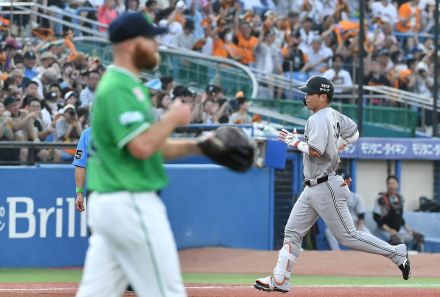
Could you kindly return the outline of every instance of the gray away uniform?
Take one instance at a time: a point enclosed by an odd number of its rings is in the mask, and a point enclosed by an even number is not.
[[[359,219],[359,215],[364,214],[366,212],[364,207],[362,197],[357,194],[352,192],[347,202],[347,206],[348,208],[354,223],[357,226]],[[341,250],[338,242],[327,226],[325,232],[326,238],[331,249],[334,250]],[[371,232],[364,224],[361,228],[357,227],[357,229],[364,232],[371,234]]]
[[[344,181],[341,176],[336,175],[339,159],[337,148],[337,141],[339,137],[346,139],[354,135],[358,128],[354,121],[330,107],[325,107],[314,114],[308,119],[305,129],[305,140],[310,147],[319,152],[320,157],[314,157],[304,154],[304,177],[311,182],[311,186],[306,186],[295,204],[285,227],[285,242],[291,245],[291,253],[297,258],[299,253],[303,238],[320,215],[340,243],[353,249],[385,256],[392,260],[395,264],[400,265],[406,257],[405,251],[389,244],[367,233],[356,230],[354,223],[347,206],[347,201],[351,194],[348,186],[340,186]],[[328,181],[317,184],[317,178],[328,176]]]

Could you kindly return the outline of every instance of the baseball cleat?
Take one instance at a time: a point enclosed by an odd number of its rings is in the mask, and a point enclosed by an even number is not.
[[[288,293],[290,290],[290,286],[289,282],[285,282],[281,285],[276,284],[272,276],[268,276],[263,278],[257,279],[254,285],[254,288],[264,291],[269,292],[274,292]]]
[[[399,268],[402,272],[402,276],[404,280],[408,280],[411,274],[410,262],[408,258],[408,253],[407,256],[404,260],[404,261],[400,266],[399,264]]]
[[[408,280],[411,274],[411,271],[409,258],[408,253],[408,249],[405,244],[401,244],[397,246],[397,249],[401,249],[400,248],[404,249],[404,251],[400,253],[404,254],[405,252],[406,256],[403,262],[398,266],[402,273],[402,276],[404,280]]]

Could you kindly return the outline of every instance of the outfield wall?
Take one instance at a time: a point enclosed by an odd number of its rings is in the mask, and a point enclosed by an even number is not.
[[[237,174],[218,166],[209,164],[199,165],[177,165],[167,165],[167,172],[170,178],[170,185],[160,193],[165,202],[172,227],[179,248],[185,248],[205,246],[219,246],[255,249],[272,249],[273,227],[273,169],[254,169],[245,174]],[[38,167],[0,167],[0,267],[38,267],[79,266],[83,264],[87,243],[86,213],[75,212],[74,171],[72,166],[64,165]]]

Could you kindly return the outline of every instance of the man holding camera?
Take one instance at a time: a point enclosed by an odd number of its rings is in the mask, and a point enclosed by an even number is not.
[[[83,130],[78,120],[75,107],[71,104],[67,104],[61,112],[63,116],[57,120],[56,125],[56,137],[57,141],[66,142],[77,142]],[[70,160],[74,157],[70,152],[63,150],[61,152],[61,158],[64,160]]]

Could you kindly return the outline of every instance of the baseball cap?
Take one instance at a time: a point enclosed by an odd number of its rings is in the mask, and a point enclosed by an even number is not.
[[[307,82],[305,86],[302,86],[298,88],[299,90],[308,94],[326,94],[331,98],[333,98],[334,91],[334,87],[332,82],[326,78],[322,76],[312,76]]]
[[[5,45],[5,49],[20,49],[20,46],[17,41],[13,38],[8,38],[6,41]]]
[[[27,51],[26,53],[25,51],[24,58],[31,59],[36,59],[36,54],[32,51]]]
[[[390,56],[390,54],[389,50],[385,49],[380,50],[377,54],[377,56]]]
[[[164,27],[157,27],[151,22],[141,13],[137,12],[132,13],[127,13],[123,14],[115,19],[110,25],[108,30],[109,34],[109,40],[113,43],[118,43],[130,39],[142,36],[149,38],[153,38],[157,35],[163,34],[169,31]]]
[[[64,114],[67,110],[72,109],[74,111],[76,110],[75,106],[71,104],[68,104],[63,108],[61,113]]]
[[[173,92],[173,96],[174,98],[179,97],[194,96],[197,94],[193,91],[184,86],[176,86]]]
[[[207,94],[212,95],[222,92],[222,88],[221,87],[216,85],[211,84],[206,87],[206,93],[209,93]]]
[[[152,90],[159,91],[162,89],[162,85],[161,80],[157,79],[153,79],[144,84],[146,87]]]
[[[4,103],[5,108],[6,107],[20,101],[17,97],[13,95],[10,95],[6,97],[3,103]]]
[[[48,79],[53,82],[57,80],[57,71],[53,68],[49,68],[47,69],[43,72],[43,76],[47,78]]]
[[[40,56],[40,60],[47,59],[56,59],[56,56],[50,52],[48,51],[43,53]]]
[[[163,76],[160,78],[160,82],[163,84],[167,84],[170,83],[174,81],[173,77],[169,76]]]
[[[56,92],[50,92],[46,94],[46,99],[51,100],[59,99],[58,98],[58,96]]]
[[[64,100],[66,100],[73,96],[77,96],[75,92],[73,91],[68,91],[64,96]],[[68,104],[67,106],[66,104],[66,107],[70,105],[72,104]]]

